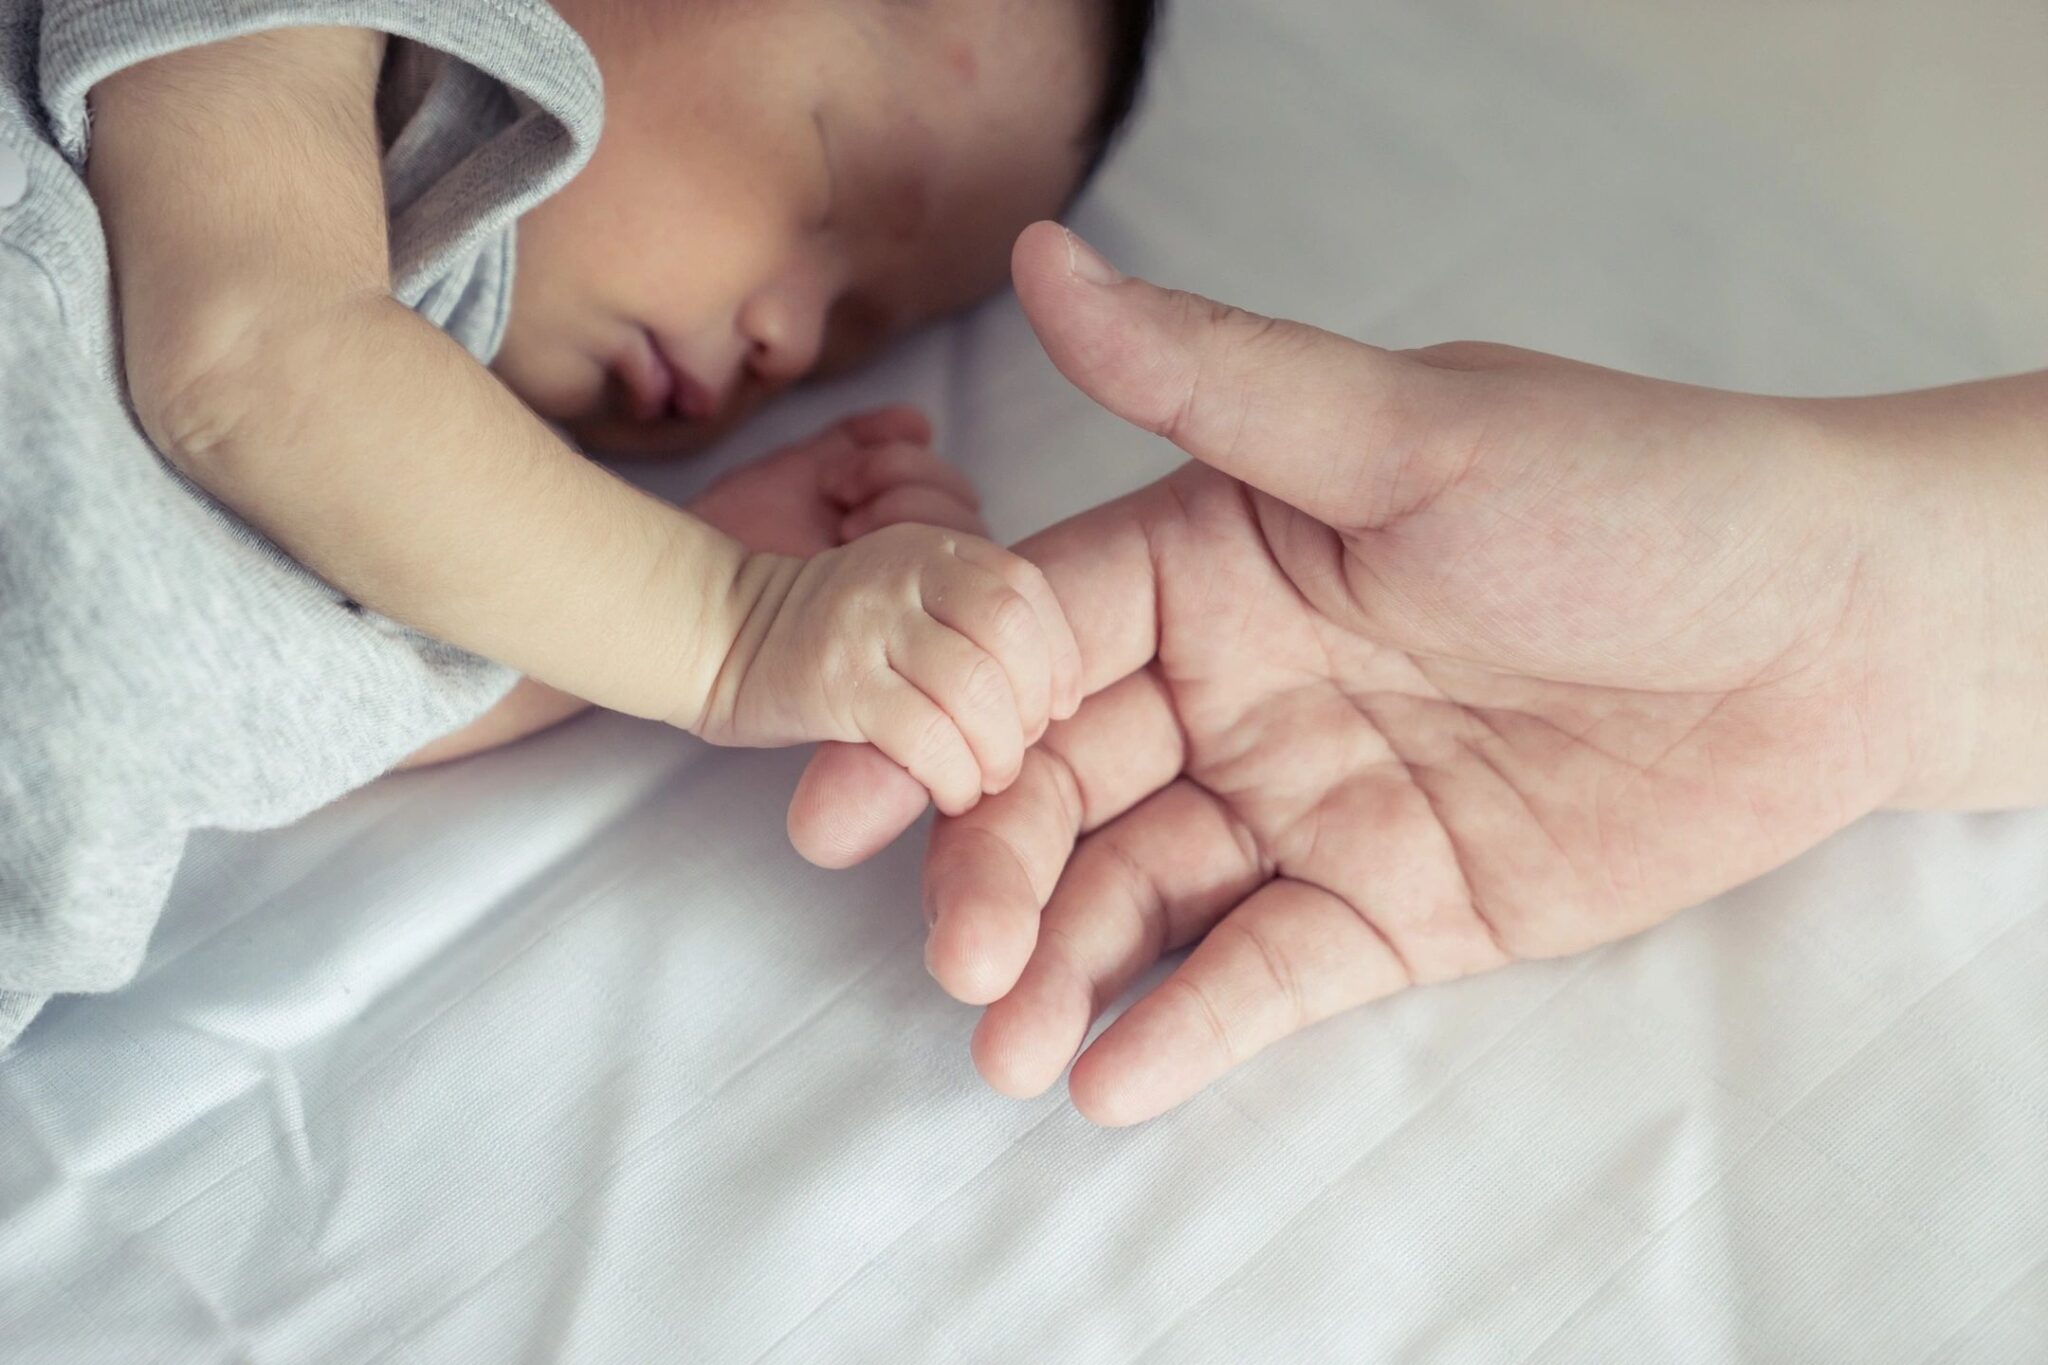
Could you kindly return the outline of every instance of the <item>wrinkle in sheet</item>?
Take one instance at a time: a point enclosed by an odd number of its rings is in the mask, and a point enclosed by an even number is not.
[[[896,1246],[927,1223],[961,1194],[976,1184],[994,1167],[1013,1156],[1024,1142],[1045,1126],[1063,1117],[1064,1109],[1056,1104],[1047,1106],[1047,1111],[1012,1139],[1011,1143],[935,1200],[851,1272],[834,1285],[795,1323],[755,1357],[755,1365],[760,1365],[773,1357],[808,1325],[839,1302],[852,1287],[871,1274],[893,1279],[881,1264]],[[933,1320],[931,1325],[943,1334],[947,1331],[943,1321]],[[965,1359],[969,1354],[962,1350],[956,1358]],[[905,1294],[906,1302],[916,1301]]]
[[[2033,916],[2029,910],[1956,964],[1877,1029],[1859,1047],[1827,1069],[1801,1095],[1786,1106],[1678,1211],[1647,1233],[1628,1256],[1588,1290],[1577,1305],[1524,1355],[1532,1360],[1579,1321],[1612,1289],[1616,1282],[1642,1262],[1668,1232],[1683,1223],[1708,1197],[1721,1192],[1729,1175],[1740,1168],[1771,1139],[1782,1134],[1806,1147],[1871,1194],[1880,1208],[1886,1206],[1859,1173],[1851,1172],[1788,1126],[1788,1121],[1842,1072],[1854,1064],[1919,1010],[1920,1006]],[[1953,1258],[1955,1249],[1943,1247]]]
[[[811,1027],[861,982],[897,958],[901,945],[890,945],[891,951],[884,952],[839,985],[782,1034],[747,1057],[704,1093],[593,1173],[591,1179],[558,1207],[557,1212],[514,1246],[497,1256],[481,1274],[413,1323],[374,1359],[383,1360],[477,1292],[520,1256],[572,1216],[579,1207],[600,1192],[618,1170],[658,1144],[715,1100],[725,1089],[779,1049]],[[648,1313],[651,1322],[663,1321],[647,1304],[640,1286],[629,1274],[621,1272],[616,1278]]]
[[[553,1209],[552,1214],[529,1237],[496,1260],[476,1281],[448,1297],[393,1338],[376,1359],[382,1360],[397,1350],[412,1358],[412,1343],[427,1329],[557,1228],[565,1232],[584,1253],[551,1278],[548,1294],[535,1308],[535,1331],[531,1334],[527,1358],[540,1362],[563,1359],[561,1346],[573,1329],[591,1273],[613,1262],[577,1224],[576,1214],[611,1187],[610,1175],[632,1158],[633,1153],[668,1130],[664,1128],[623,1153],[614,1149],[610,1159],[596,1164],[594,1178]],[[610,1103],[585,1126],[596,1142],[586,1141],[585,1147],[604,1147],[603,1134],[624,1134],[623,1113],[634,1097],[625,1087],[614,1085],[604,1089]],[[657,1325],[661,1317],[630,1277],[617,1277],[645,1321]]]
[[[1966,1358],[1957,1354],[1969,1338],[1984,1327],[1988,1319],[2010,1306],[2017,1306],[2018,1312],[2040,1326],[2039,1335],[2048,1339],[2048,1318],[2035,1311],[2034,1306],[2019,1302],[2019,1294],[2036,1280],[2048,1278],[2048,1252],[2044,1252],[2041,1257],[2015,1275],[1966,1321],[1958,1326],[1929,1358],[1933,1360],[1958,1360]],[[2048,1295],[2043,1295],[2043,1302],[2048,1304]]]
[[[298,1140],[290,1145],[297,1158],[292,1164],[299,1189],[312,1196],[318,1183],[302,1103],[294,1099],[279,1110],[278,1077],[293,1075],[286,1055],[236,1036],[220,1035],[190,1019],[179,1021],[181,1028],[261,1054],[268,1062],[261,1078],[249,1087],[219,1098],[205,1110],[190,1116],[177,1130],[180,1134],[196,1126],[210,1133],[219,1133],[220,1115],[262,1089],[271,1096],[273,1113],[289,1133],[292,1113],[297,1115]],[[344,1091],[355,1089],[364,1077],[397,1054],[413,1038],[563,927],[566,920],[585,914],[628,874],[621,871],[580,899],[568,914],[548,917],[545,928],[485,974],[467,982],[404,1035],[357,1064],[340,1083]],[[209,1183],[145,1223],[119,1232],[113,1248],[118,1252],[145,1249],[164,1225],[197,1202],[217,1193],[254,1169],[269,1164],[277,1154],[274,1147],[260,1149],[221,1170]],[[332,1195],[312,1198],[311,1218],[299,1226],[305,1238],[301,1251],[309,1258],[317,1251],[334,1210]],[[482,908],[472,922],[481,922],[519,889],[531,889],[556,869],[568,865],[572,848],[549,859],[512,889]],[[395,981],[402,983],[433,967],[457,938],[443,938],[432,955],[415,963]],[[358,1302],[360,1320],[367,1324],[379,1320],[361,1284],[348,1286]],[[162,1134],[145,1146],[131,1150],[123,1160],[157,1152],[172,1134]],[[130,1033],[135,1048],[156,1061],[159,1071],[172,1072],[161,1057]],[[336,1182],[348,1174],[344,1163],[330,1167]],[[604,832],[600,828],[575,847],[580,848]],[[622,807],[614,818],[623,819],[630,811]],[[397,1339],[387,1325],[386,1336]]]
[[[1486,1045],[1467,1058],[1439,1081],[1432,1093],[1383,1134],[1378,1135],[1364,1151],[1302,1201],[1290,1218],[1204,1294],[1191,1300],[1157,1330],[1132,1359],[1139,1361],[1155,1359],[1161,1344],[1181,1321],[1200,1312],[1209,1302],[1259,1264],[1274,1246],[1334,1190],[1347,1183],[1360,1168],[1437,1106],[1450,1093],[1460,1079],[1476,1068],[1574,987],[1609,953],[1604,949],[1583,955],[1556,988],[1499,1032]]]

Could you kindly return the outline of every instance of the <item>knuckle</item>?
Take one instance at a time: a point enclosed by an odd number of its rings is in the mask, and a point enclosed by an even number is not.
[[[1038,632],[1038,621],[1036,612],[1025,598],[1014,590],[1004,589],[991,606],[989,616],[990,627],[1007,645],[1030,641]]]
[[[1176,989],[1184,999],[1203,1033],[1227,1066],[1234,1066],[1246,1058],[1225,1016],[1205,988],[1197,981],[1184,974],[1178,974],[1168,979],[1160,990]]]
[[[1013,555],[1008,580],[1018,592],[1028,594],[1050,591],[1049,581],[1041,568],[1032,561]]]
[[[907,739],[909,765],[923,770],[943,768],[959,755],[961,747],[953,720],[942,714],[927,714],[917,721]]]
[[[1178,296],[1178,322],[1184,334],[1199,339],[1187,351],[1180,374],[1163,388],[1169,395],[1151,429],[1176,444],[1222,442],[1232,454],[1244,435],[1256,393],[1263,388],[1270,373],[1287,369],[1316,334],[1302,327],[1193,294]]]
[[[1288,1030],[1300,1028],[1310,1022],[1308,1001],[1298,973],[1289,957],[1256,923],[1248,922],[1237,925],[1238,936],[1246,943],[1267,979],[1274,996],[1283,1006],[1283,1017]]]
[[[970,665],[961,681],[962,704],[977,714],[1013,709],[1010,684],[1006,673],[998,663],[986,654],[982,654]]]

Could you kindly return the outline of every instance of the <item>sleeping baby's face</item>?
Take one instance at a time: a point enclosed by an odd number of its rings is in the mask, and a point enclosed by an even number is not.
[[[851,365],[903,330],[989,294],[1004,283],[1010,242],[1029,221],[1057,213],[1083,172],[1102,76],[1096,0],[556,0],[593,51],[605,80],[606,126],[591,163],[571,184],[520,221],[512,319],[494,369],[529,404],[601,450],[674,449],[692,444],[773,392],[814,371]]]

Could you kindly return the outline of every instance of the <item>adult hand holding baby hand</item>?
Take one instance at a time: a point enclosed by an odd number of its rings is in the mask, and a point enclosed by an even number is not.
[[[998,1090],[1034,1095],[1057,1079],[1099,1012],[1163,954],[1194,943],[1194,953],[1074,1062],[1069,1090],[1089,1117],[1116,1124],[1157,1115],[1282,1035],[1391,991],[1619,939],[1784,861],[1878,805],[2038,800],[2040,760],[2013,757],[2048,673],[2041,633],[2012,628],[2042,606],[2038,524],[2048,507],[2044,463],[2023,453],[2046,429],[2038,379],[1856,402],[1792,402],[1663,383],[1504,347],[1460,345],[1396,354],[1119,277],[1054,225],[1022,238],[1014,265],[1022,303],[1057,367],[1110,411],[1171,438],[1198,461],[1147,489],[1069,520],[1019,547],[1044,567],[1080,638],[1089,700],[1030,753],[1014,787],[935,829],[924,872],[930,968],[952,994],[989,1005],[974,1040],[976,1064]],[[867,751],[827,746],[791,805],[796,844],[826,863],[856,862],[907,822],[902,776]]]
[[[1079,698],[1078,653],[1057,601],[1036,568],[980,538],[978,500],[966,478],[930,450],[931,424],[918,410],[902,406],[855,414],[820,434],[734,469],[691,503],[690,512],[753,551],[740,571],[746,615],[700,709],[678,723],[717,743],[776,746],[820,739],[866,740],[899,765],[891,773],[949,813],[960,813],[1015,778],[1025,749],[1055,716],[1070,715]]]
[[[1053,719],[1071,715],[1081,696],[1078,651],[1062,610],[1038,568],[978,537],[927,525],[899,522],[806,559],[756,554],[744,572],[760,580],[747,588],[751,606],[702,709],[685,727],[716,743],[782,745],[820,739],[865,740],[907,772],[945,813],[958,814],[1015,779],[1025,750]]]

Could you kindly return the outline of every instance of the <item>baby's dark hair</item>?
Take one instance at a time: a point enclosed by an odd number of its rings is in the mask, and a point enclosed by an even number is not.
[[[1078,189],[1087,186],[1108,156],[1138,106],[1151,48],[1166,0],[1102,0],[1106,76],[1100,102],[1084,136],[1088,159]]]

